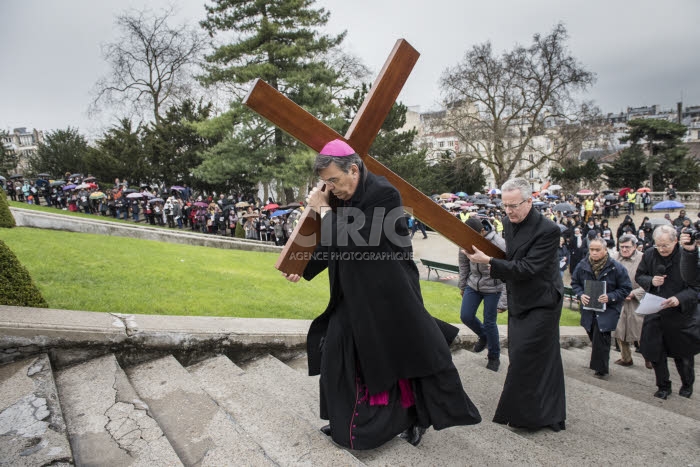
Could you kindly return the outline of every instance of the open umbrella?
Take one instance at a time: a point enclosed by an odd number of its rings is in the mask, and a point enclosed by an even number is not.
[[[652,190],[648,187],[642,187],[636,190],[638,193],[649,192]]]
[[[150,198],[154,198],[155,196],[155,195],[147,191],[144,191],[140,193],[143,197]]]
[[[158,202],[163,202],[165,201],[161,198],[156,197],[149,200],[148,202],[152,204]]]
[[[604,196],[604,199],[609,200],[618,200],[618,196],[614,194],[608,194]]]
[[[494,188],[489,191],[489,194],[493,195],[497,195],[501,194],[501,190],[497,188]]]
[[[206,208],[208,207],[208,204],[205,202],[201,202],[200,200],[200,202],[196,202],[193,204],[197,207],[201,207]]]
[[[287,210],[283,210],[279,209],[272,213],[270,217],[272,218],[281,216],[287,214],[292,211],[291,209]]]
[[[36,177],[46,178],[50,177],[50,174],[46,173],[41,173],[36,175],[38,176]]]
[[[180,186],[171,186],[170,190],[173,191],[184,191],[185,189],[184,187]]]
[[[546,198],[549,199],[559,199],[559,196],[553,195],[548,194],[547,196],[546,194]]]
[[[626,196],[627,192],[628,193],[633,191],[635,191],[628,187],[625,187],[620,190],[618,194],[621,196]]]
[[[87,183],[87,188],[89,189],[98,188],[98,185],[95,183]]]
[[[560,203],[552,207],[553,211],[566,212],[575,212],[576,208],[572,205],[568,203]]]
[[[579,190],[576,194],[580,196],[587,196],[592,195],[594,194],[592,190],[586,189],[581,189],[583,190]]]
[[[11,179],[19,179],[23,178],[23,175],[21,174],[14,174],[9,177]]]
[[[247,207],[251,205],[248,202],[242,201],[235,204],[235,207],[239,208],[243,207]]]
[[[35,185],[37,186],[41,186],[41,187],[45,186],[49,184],[48,180],[44,179],[38,179],[35,181]]]
[[[51,187],[58,186],[66,184],[66,182],[65,180],[56,180],[50,183]]]
[[[270,203],[266,205],[263,208],[264,211],[269,211],[280,208],[279,207],[279,205],[275,203]]]
[[[605,194],[610,194],[614,193],[614,190],[610,189],[609,189],[602,190],[602,193]]]
[[[78,173],[74,173],[76,174],[72,174],[71,173],[70,178],[81,178],[82,176],[82,174]]]
[[[549,190],[554,191],[561,190],[562,188],[562,186],[555,184],[556,185],[551,185],[549,188]]]
[[[100,191],[96,191],[96,192],[91,193],[89,197],[91,199],[101,199],[107,196],[104,193]]]
[[[560,233],[561,231],[562,233],[566,231],[568,227],[566,225],[559,223],[557,224],[560,229]]]
[[[84,189],[89,187],[88,184],[84,183],[78,184],[80,185],[75,186],[75,189]]]
[[[656,204],[652,207],[652,210],[657,210],[670,209],[683,208],[686,206],[682,203],[678,202],[674,200],[666,200],[660,202]]]
[[[455,193],[458,197],[463,198],[467,197],[469,195],[465,192],[461,191],[456,193]]]
[[[126,189],[122,190],[122,195],[127,195],[131,193],[135,193],[138,191],[135,189]]]
[[[83,182],[91,182],[96,180],[96,178],[91,176],[89,177],[87,177],[83,179]]]
[[[141,193],[128,193],[126,197],[131,199],[142,198],[143,198],[143,194]]]
[[[451,199],[453,195],[452,193],[443,193],[440,195],[440,199]]]
[[[76,188],[76,185],[72,184],[68,184],[68,185],[63,186],[63,191],[65,191],[72,190]]]

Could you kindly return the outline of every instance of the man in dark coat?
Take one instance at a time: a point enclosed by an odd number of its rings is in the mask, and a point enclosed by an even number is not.
[[[697,308],[699,287],[694,276],[681,273],[681,249],[678,244],[676,230],[671,225],[661,225],[654,230],[655,247],[646,251],[637,269],[635,278],[638,284],[648,292],[666,299],[661,303],[662,309],[657,313],[645,315],[641,336],[640,349],[645,359],[651,361],[655,372],[657,389],[654,396],[666,400],[672,390],[668,365],[668,357],[673,357],[682,383],[678,394],[685,397],[691,397],[694,380],[694,356],[699,350],[698,339],[688,332]]]
[[[307,338],[309,375],[320,374],[321,418],[331,422],[321,430],[331,436],[337,444],[354,449],[372,449],[401,434],[412,444],[417,444],[426,428],[431,425],[436,429],[479,423],[481,417],[463,389],[457,372],[452,362],[449,344],[457,334],[457,328],[434,319],[425,309],[420,289],[418,269],[412,259],[411,241],[399,193],[386,179],[369,173],[357,154],[343,141],[335,140],[325,146],[315,163],[315,170],[324,184],[324,189],[314,188],[308,198],[308,207],[321,216],[322,239],[302,276],[308,281],[328,267],[331,296],[326,311],[312,322]],[[299,275],[284,275],[291,282],[299,281]]]
[[[611,332],[616,329],[625,299],[632,290],[632,285],[626,270],[619,262],[609,257],[605,240],[600,238],[595,238],[589,242],[589,254],[587,259],[580,262],[576,268],[572,277],[571,286],[582,305],[581,312],[581,324],[588,334],[591,341],[591,357],[589,367],[595,371],[595,377],[604,378],[609,374],[609,360],[611,340]],[[600,281],[606,284],[605,294],[598,296],[591,296],[586,293],[586,281]],[[591,304],[591,298],[606,306],[604,310],[593,310],[587,307]]]
[[[506,247],[506,259],[491,258],[473,246],[474,254],[468,254],[470,261],[491,264],[491,277],[505,280],[508,299],[508,349],[510,362],[504,387],[494,418],[494,422],[519,427],[534,429],[550,426],[555,432],[565,428],[566,409],[564,379],[559,340],[559,323],[563,301],[563,285],[559,269],[558,250],[560,229],[554,223],[543,216],[532,206],[531,187],[527,180],[518,177],[505,183],[502,188],[502,205],[509,219],[504,224]]]

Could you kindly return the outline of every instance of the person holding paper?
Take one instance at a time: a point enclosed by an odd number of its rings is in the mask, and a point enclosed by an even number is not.
[[[621,352],[621,358],[613,363],[623,366],[632,366],[633,362],[630,344],[640,341],[643,317],[635,312],[645,292],[634,280],[635,273],[642,258],[642,253],[636,249],[637,239],[633,234],[626,233],[620,236],[618,242],[620,251],[613,254],[613,259],[617,260],[624,267],[633,283],[633,290],[625,299],[617,326],[614,333]]]
[[[672,391],[667,359],[673,357],[682,382],[679,394],[685,397],[690,397],[694,380],[692,357],[688,353],[688,349],[684,348],[683,322],[695,312],[697,305],[697,295],[700,288],[695,278],[684,278],[681,272],[681,250],[678,245],[677,232],[672,225],[663,225],[656,228],[653,234],[655,246],[644,253],[635,276],[635,281],[648,292],[666,299],[661,303],[662,308],[659,312],[645,315],[643,324],[640,349],[645,359],[651,361],[655,372],[657,389],[654,396],[666,400]]]
[[[609,256],[606,241],[601,238],[597,237],[589,240],[588,257],[578,264],[572,277],[572,288],[582,305],[581,312],[581,324],[587,332],[591,341],[592,350],[589,368],[595,371],[594,376],[602,379],[606,378],[609,372],[609,362],[611,339],[611,332],[616,329],[622,306],[626,298],[632,290],[632,284],[624,266]],[[600,295],[591,296],[591,290],[601,291]]]

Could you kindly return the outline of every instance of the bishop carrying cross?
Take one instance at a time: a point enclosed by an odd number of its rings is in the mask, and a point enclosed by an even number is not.
[[[406,219],[403,213],[405,199],[420,202],[421,196],[429,201],[431,209],[417,207],[417,215],[432,226],[441,225],[441,208],[366,154],[418,55],[406,41],[399,41],[345,137],[340,136],[258,80],[245,103],[318,152],[313,169],[321,182],[308,196],[306,214],[310,228],[308,234],[297,227],[307,243],[289,239],[294,248],[306,248],[311,254],[296,258],[291,248],[283,252],[277,266],[289,281],[309,280],[328,269],[330,299],[326,310],[312,322],[307,337],[309,375],[320,375],[320,417],[330,423],[321,430],[338,444],[353,449],[373,449],[399,435],[413,445],[418,444],[425,430],[432,425],[437,430],[453,426],[480,423],[480,414],[465,392],[451,358],[449,343],[457,336],[458,328],[431,317],[424,305]],[[460,221],[445,213],[450,218],[470,232]]]

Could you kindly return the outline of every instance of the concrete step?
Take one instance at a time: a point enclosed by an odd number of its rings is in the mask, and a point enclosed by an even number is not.
[[[310,377],[288,366],[279,360],[271,356],[266,356],[241,365],[245,372],[241,377],[248,383],[255,387],[264,387],[268,393],[280,403],[291,408],[297,415],[303,418],[317,428],[324,426],[327,422],[319,418],[319,394],[318,377]],[[371,466],[408,465],[434,465],[434,459],[401,439],[397,438],[376,449],[363,451],[349,450],[352,454],[362,462]]]
[[[173,466],[182,465],[177,455],[156,422],[148,413],[148,406],[139,398],[112,353],[60,371],[56,375],[56,382],[76,463],[80,465],[141,466]]]
[[[681,465],[696,464],[700,459],[700,427],[696,420],[659,408],[650,406],[625,396],[597,387],[567,376],[566,380],[567,402],[567,429],[557,434],[545,429],[533,432],[514,429],[514,432],[540,445],[562,450],[567,456],[580,462],[608,465],[616,464],[623,458],[632,464],[649,465]],[[482,382],[490,385],[491,394],[500,394],[506,373],[508,358],[502,355],[501,362],[503,369],[492,378],[477,378]],[[463,356],[477,366],[484,366],[486,358],[470,352],[463,352]],[[498,395],[491,400],[486,410],[494,413],[498,400]]]
[[[253,385],[241,377],[245,372],[224,356],[217,356],[187,368],[210,397],[250,434],[272,460],[279,465],[294,466],[364,465],[348,452],[337,448],[317,427],[288,410],[286,403],[280,403],[266,391],[265,386]]]
[[[262,448],[246,433],[244,428],[221,409],[197,383],[196,379],[172,356],[167,356],[126,369],[130,381],[141,399],[148,404],[149,410],[160,426],[183,463],[188,466],[255,465],[274,465],[273,461],[267,456]]]
[[[590,356],[590,349],[581,351],[562,350],[562,357],[566,375],[593,385],[623,395],[652,406],[661,408],[700,421],[700,399],[696,393],[689,399],[678,396],[677,393],[681,386],[673,361],[669,360],[669,369],[674,390],[674,394],[665,401],[652,396],[656,390],[654,372],[645,367],[643,356],[632,360],[636,363],[630,367],[623,367],[610,363],[610,375],[606,381],[593,377],[593,370],[589,370]],[[619,358],[619,353],[611,351],[611,363]]]
[[[25,466],[56,465],[73,465],[73,458],[49,360],[46,354],[0,366],[0,465]]]

